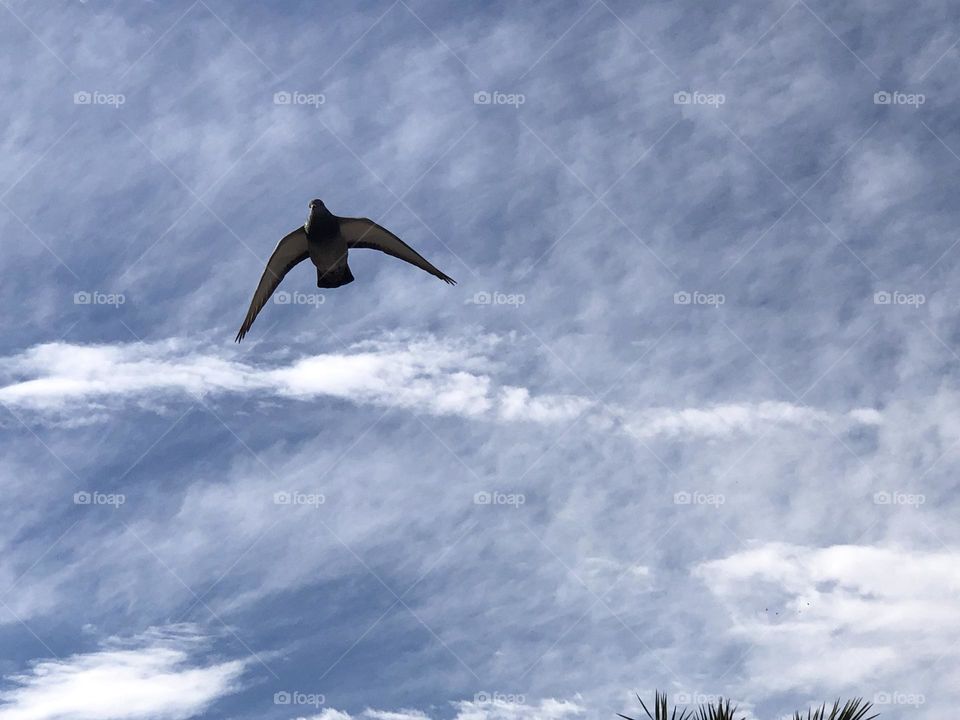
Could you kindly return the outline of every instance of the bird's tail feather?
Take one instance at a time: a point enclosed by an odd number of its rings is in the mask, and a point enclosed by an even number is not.
[[[318,269],[317,288],[334,288],[342,286],[354,281],[354,277],[347,264],[345,263],[339,266],[324,272]]]

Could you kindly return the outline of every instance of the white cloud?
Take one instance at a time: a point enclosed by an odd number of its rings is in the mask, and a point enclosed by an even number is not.
[[[561,720],[565,718],[578,716],[584,714],[584,709],[578,702],[550,698],[544,699],[535,705],[515,700],[494,699],[479,701],[463,701],[456,703],[458,712],[455,720]]]
[[[879,424],[880,414],[871,409],[854,409],[845,416],[839,417],[831,413],[813,408],[789,403],[768,401],[759,403],[729,403],[702,408],[658,409],[642,412],[628,422],[628,431],[637,437],[675,436],[690,435],[700,437],[723,437],[734,433],[755,434],[761,432],[772,423],[788,425],[807,430],[814,430],[819,426],[831,426],[838,423],[872,425]]]
[[[405,709],[398,711],[389,711],[368,709],[363,712],[364,717],[370,718],[373,720],[425,720],[428,716],[421,711]]]
[[[0,720],[135,720],[141,718],[157,718],[173,720],[195,716],[203,711],[219,698],[235,691],[247,663],[241,660],[200,664],[195,654],[203,638],[190,628],[178,627],[159,631],[152,631],[126,642],[113,640],[103,650],[70,656],[64,659],[35,661],[27,673],[5,678],[13,687],[0,692]]]
[[[535,704],[528,704],[523,697],[502,697],[493,696],[479,697],[485,693],[478,693],[478,698],[470,701],[457,701],[452,704],[458,709],[454,720],[562,720],[583,715],[585,709],[575,701],[546,698]],[[330,708],[306,720],[429,720],[429,716],[418,710],[405,709],[397,711],[367,709],[355,716]]]
[[[698,437],[715,438],[758,433],[774,423],[813,431],[819,426],[878,425],[881,416],[873,409],[856,408],[843,415],[783,402],[729,403],[697,408],[622,408],[582,396],[546,393],[535,395],[527,388],[499,382],[497,376],[502,369],[492,357],[498,338],[486,337],[471,343],[462,340],[425,337],[361,342],[342,352],[303,356],[287,363],[257,366],[237,360],[236,356],[174,340],[164,342],[91,346],[57,343],[40,345],[0,361],[0,375],[9,381],[0,388],[0,402],[39,412],[67,426],[77,422],[77,416],[103,418],[110,404],[134,399],[149,407],[149,400],[179,395],[266,394],[289,399],[336,398],[362,404],[404,408],[434,414],[545,424],[568,423],[588,411],[596,428],[608,429],[621,420],[628,434],[641,439]]]
[[[487,378],[477,371],[477,360],[460,348],[447,348],[440,342],[357,344],[346,353],[332,353],[304,357],[284,366],[258,367],[175,341],[161,343],[84,346],[62,343],[44,344],[0,362],[0,373],[25,378],[0,388],[0,402],[42,411],[62,411],[106,401],[169,395],[197,395],[268,392],[280,396],[303,399],[320,396],[336,397],[365,403],[413,408],[438,413],[477,414],[488,409]]]
[[[808,690],[818,687],[863,689],[865,683],[878,687],[910,688],[912,669],[957,653],[956,643],[960,637],[960,609],[955,601],[960,590],[960,553],[955,551],[927,552],[859,545],[844,545],[816,548],[770,543],[699,565],[694,572],[725,605],[734,622],[733,634],[753,644],[746,673],[756,691]]]
[[[593,404],[589,401],[583,398],[572,396],[552,396],[531,398],[529,390],[525,388],[508,386],[502,388],[500,400],[500,413],[503,418],[509,420],[529,420],[537,422],[545,422],[570,421]]]

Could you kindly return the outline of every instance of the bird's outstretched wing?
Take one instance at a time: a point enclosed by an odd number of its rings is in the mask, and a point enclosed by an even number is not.
[[[379,250],[387,254],[410,263],[450,284],[456,284],[456,281],[440,271],[398,237],[381,226],[366,218],[339,218],[341,235],[351,248],[362,248]]]
[[[304,227],[300,227],[282,238],[271,256],[262,275],[243,323],[236,337],[236,342],[240,342],[248,332],[259,312],[278,286],[283,278],[291,268],[308,257],[308,246],[306,233]]]

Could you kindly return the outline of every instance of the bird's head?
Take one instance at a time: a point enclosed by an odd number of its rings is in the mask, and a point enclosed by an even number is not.
[[[309,202],[309,207],[311,211],[317,210],[321,211],[326,209],[324,203],[319,199],[314,199]]]

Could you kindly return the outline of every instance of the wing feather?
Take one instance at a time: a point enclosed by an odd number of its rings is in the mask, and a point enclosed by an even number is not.
[[[240,342],[249,330],[258,314],[290,269],[308,257],[308,246],[306,233],[304,227],[299,227],[281,239],[270,258],[264,270],[242,325],[236,337],[236,342]]]
[[[456,281],[449,277],[434,266],[412,248],[391,232],[367,218],[339,218],[341,235],[351,248],[375,249],[407,262],[441,279],[450,284],[456,284]]]

